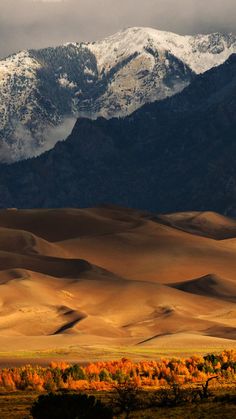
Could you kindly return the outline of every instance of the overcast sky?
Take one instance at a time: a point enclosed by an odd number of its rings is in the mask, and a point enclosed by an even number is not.
[[[35,48],[59,44],[70,41],[77,41],[96,40],[113,33],[120,29],[132,26],[148,26],[163,30],[171,31],[183,34],[204,33],[219,31],[226,32],[236,32],[236,0],[0,0],[0,58],[13,52],[26,48]]]

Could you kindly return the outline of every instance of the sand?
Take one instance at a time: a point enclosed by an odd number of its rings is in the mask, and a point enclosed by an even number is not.
[[[154,214],[114,207],[87,209],[27,210],[0,210],[0,357],[14,354],[45,351],[75,353],[83,359],[99,358],[102,353],[118,355],[128,349],[135,354],[141,353],[147,355],[149,350],[168,351],[170,347],[178,352],[211,348],[236,348],[236,221],[226,218],[214,213],[184,213],[158,216]]]

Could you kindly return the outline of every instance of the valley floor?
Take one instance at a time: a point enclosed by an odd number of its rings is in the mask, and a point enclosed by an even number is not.
[[[160,360],[164,358],[183,358],[195,355],[202,356],[211,353],[220,353],[226,350],[235,350],[236,346],[230,340],[227,345],[226,341],[222,345],[216,346],[212,345],[206,346],[184,346],[184,345],[177,347],[167,346],[162,348],[160,347],[150,347],[140,348],[136,346],[102,347],[103,346],[85,347],[75,347],[61,348],[57,350],[46,350],[28,351],[30,350],[0,352],[0,368],[11,368],[20,367],[26,365],[33,365],[48,366],[52,361],[60,363],[64,361],[73,364],[79,363],[81,365],[86,365],[93,362],[103,362],[115,359],[127,358],[135,362],[142,360]]]

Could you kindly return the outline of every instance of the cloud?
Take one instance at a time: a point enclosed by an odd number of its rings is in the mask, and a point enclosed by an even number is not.
[[[70,134],[76,122],[77,118],[73,117],[66,117],[62,122],[62,123],[57,126],[53,127],[49,127],[44,131],[43,136],[45,139],[45,143],[40,149],[37,154],[39,155],[40,154],[53,148],[57,142],[65,140]],[[53,1],[57,1],[59,0],[55,0]]]
[[[130,26],[148,26],[184,34],[191,33],[204,33],[216,31],[233,32],[235,27],[236,13],[236,4],[234,0],[126,0],[5,0],[0,0],[0,57],[25,48],[37,48],[51,45],[55,45],[70,41],[80,41],[100,39],[122,28]]]
[[[27,158],[35,157],[53,148],[57,142],[65,140],[70,134],[76,122],[76,118],[68,117],[63,120],[58,126],[48,126],[37,136],[33,136],[31,131],[23,124],[19,120],[12,121],[14,125],[14,131],[11,142],[7,143],[3,140],[0,141],[0,162],[9,163]]]

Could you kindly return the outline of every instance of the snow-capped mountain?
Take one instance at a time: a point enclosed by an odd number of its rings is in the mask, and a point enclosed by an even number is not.
[[[115,116],[126,116],[146,103],[160,100],[173,95],[191,83],[195,76],[223,63],[232,53],[236,52],[236,36],[231,34],[226,35],[217,33],[208,35],[183,36],[148,28],[129,28],[101,41],[90,43],[71,43],[54,48],[24,51],[0,61],[0,118],[1,160],[16,160],[35,155],[54,146],[55,142],[67,136],[71,117],[80,115],[94,118],[99,115],[109,118]],[[52,127],[57,127],[55,133]]]

